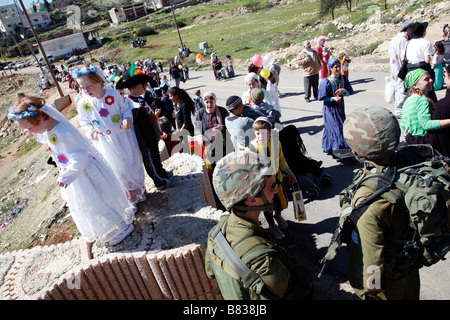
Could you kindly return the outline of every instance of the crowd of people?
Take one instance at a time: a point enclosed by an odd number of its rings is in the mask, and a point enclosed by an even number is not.
[[[272,62],[268,66],[252,61],[243,80],[248,90],[228,96],[224,106],[219,106],[216,93],[208,89],[203,94],[198,88],[193,98],[181,85],[189,79],[189,70],[177,55],[170,64],[168,75],[161,78],[163,67],[151,58],[108,68],[102,60],[99,66],[88,64],[62,75],[60,80],[72,81],[79,92],[77,107],[82,134],[61,114],[38,97],[23,97],[7,114],[27,133],[48,146],[60,171],[57,182],[69,206],[76,225],[90,248],[96,239],[116,246],[134,231],[133,221],[138,203],[146,200],[145,174],[152,179],[157,190],[169,189],[176,181],[172,172],[166,171],[161,164],[159,146],[161,140],[170,153],[185,152],[198,155],[204,159],[218,206],[229,212],[209,234],[205,265],[208,276],[217,280],[225,299],[274,299],[293,298],[302,299],[311,297],[311,283],[298,280],[299,269],[293,266],[287,256],[271,239],[281,240],[286,236],[282,230],[289,226],[280,214],[288,204],[283,177],[291,184],[298,184],[297,177],[289,167],[276,133],[283,129],[279,84],[280,67]],[[382,171],[392,159],[399,144],[430,144],[439,152],[450,157],[450,134],[449,91],[444,99],[437,101],[434,84],[438,64],[442,66],[445,86],[450,89],[450,66],[438,55],[444,55],[437,42],[434,47],[424,38],[427,24],[405,20],[398,36],[392,40],[390,48],[392,59],[391,74],[395,81],[395,109],[393,114],[384,108],[358,110],[363,115],[346,116],[344,98],[354,93],[348,78],[350,59],[344,52],[335,58],[325,45],[326,39],[323,35],[317,39],[317,47],[313,49],[310,41],[303,41],[304,50],[298,55],[298,64],[304,70],[305,100],[308,104],[312,98],[323,102],[324,129],[322,139],[322,150],[345,164],[370,159]],[[374,225],[379,217],[387,220],[391,210],[381,199],[370,206],[372,215],[356,226],[360,243],[356,251],[378,246],[376,259],[372,254],[351,254],[350,282],[361,299],[418,299],[418,269],[410,271],[408,283],[395,279],[395,268],[383,270],[383,287],[375,289],[361,285],[363,277],[359,265],[370,262],[381,266],[392,257],[383,256],[382,248],[390,246],[382,236],[374,238],[365,223]],[[247,262],[254,275],[253,284],[249,287],[237,273],[222,249],[228,244],[241,260],[257,246],[267,247],[261,258]],[[371,128],[375,115],[389,130],[381,145],[365,140],[364,132],[384,132]],[[389,234],[398,228],[404,231],[404,220],[398,220],[376,230],[377,235]],[[221,77],[217,56],[211,53],[211,62],[216,80]],[[401,57],[407,59],[407,73],[404,79],[397,77],[403,63]],[[259,216],[262,211],[269,226],[268,232],[259,225]],[[227,56],[226,69],[229,76],[234,74],[231,57]],[[278,166],[272,167],[268,159],[276,159]],[[250,248],[242,244],[253,238]],[[374,190],[364,190],[363,199]],[[339,157],[346,149],[351,156]],[[372,121],[356,121],[359,116]],[[369,145],[361,149],[361,139]],[[270,75],[263,75],[264,69],[270,70]]]
[[[437,40],[433,43],[425,38],[428,22],[415,22],[408,20],[403,23],[400,31],[391,41],[389,48],[391,59],[390,67],[392,80],[395,85],[393,100],[395,107],[394,114],[400,122],[403,133],[401,139],[409,144],[419,143],[431,145],[439,152],[448,157],[448,131],[450,114],[441,106],[448,99],[447,94],[443,101],[438,102],[435,90],[440,90],[445,86],[449,87],[448,80],[448,74],[450,70],[450,58],[445,59],[445,50],[444,46],[448,41],[448,26],[444,25],[442,39]],[[406,70],[402,76],[400,72],[402,68]]]
[[[131,47],[134,48],[142,48],[146,45],[147,41],[148,40],[144,37],[139,37],[130,41]]]

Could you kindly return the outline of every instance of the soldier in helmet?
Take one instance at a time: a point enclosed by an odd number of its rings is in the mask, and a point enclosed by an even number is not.
[[[250,151],[242,151],[228,154],[218,162],[213,174],[213,185],[221,202],[231,214],[222,216],[218,224],[209,234],[205,264],[205,268],[208,276],[217,280],[224,299],[243,300],[282,299],[302,299],[310,298],[312,291],[309,273],[302,268],[294,268],[292,263],[283,250],[272,241],[270,232],[259,226],[259,216],[262,210],[273,210],[273,198],[277,191],[277,186],[273,176],[273,170],[268,159]],[[247,276],[242,276],[241,272],[234,267],[233,257],[245,265],[240,268],[248,271]],[[304,274],[307,281],[301,282],[296,274]],[[227,251],[220,245],[225,243]],[[222,235],[221,240],[216,234]]]
[[[418,268],[403,268],[397,260],[398,245],[406,235],[409,223],[409,214],[403,206],[395,205],[381,195],[370,204],[356,223],[356,227],[353,231],[349,245],[348,268],[347,272],[350,283],[359,297],[364,300],[377,299],[401,300],[419,299],[420,283]],[[347,117],[343,127],[344,137],[357,158],[364,161],[364,170],[374,173],[383,173],[394,164],[399,168],[411,164],[413,157],[406,153],[407,149],[397,151],[400,135],[400,127],[396,118],[391,112],[382,107],[373,106],[358,108]],[[351,202],[353,209],[373,194],[375,190],[363,184],[355,192]]]

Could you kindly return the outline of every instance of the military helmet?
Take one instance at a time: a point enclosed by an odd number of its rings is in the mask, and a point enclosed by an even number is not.
[[[222,203],[229,211],[235,204],[252,196],[256,196],[261,192],[265,185],[268,178],[273,175],[273,171],[270,165],[270,159],[250,151],[241,151],[230,153],[217,162],[216,166],[213,173],[213,185],[217,195]]]
[[[392,113],[384,107],[376,106],[369,106],[367,107],[361,107],[352,112],[347,118],[344,123],[343,129],[344,137],[354,153],[358,157],[370,160],[382,159],[390,157],[395,151],[398,145],[401,131],[398,121]]]

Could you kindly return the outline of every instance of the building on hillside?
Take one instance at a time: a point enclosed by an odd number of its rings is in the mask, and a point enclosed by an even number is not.
[[[18,15],[21,13],[19,12],[18,11],[18,7],[14,4],[9,4],[11,5],[6,5],[0,6],[0,18],[9,16]]]
[[[13,35],[17,33],[18,28],[22,28],[29,29],[29,25],[28,21],[25,17],[21,9],[20,9],[14,5],[8,5],[4,6],[0,6],[0,33],[4,35],[4,36]],[[38,30],[46,27],[52,23],[49,12],[45,9],[41,9],[36,12],[31,12],[27,11],[35,29]]]
[[[120,8],[113,8],[108,11],[112,20],[113,24],[119,24],[124,22],[133,20],[143,16],[147,14],[147,10],[145,5],[144,2],[140,2],[132,5],[124,6]]]
[[[88,46],[85,33],[81,32],[54,39],[41,42],[42,45],[47,56],[53,56],[57,60],[61,58],[67,57],[72,55],[77,52],[83,52],[87,50]]]

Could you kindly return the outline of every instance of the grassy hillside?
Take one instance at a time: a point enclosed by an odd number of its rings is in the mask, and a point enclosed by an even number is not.
[[[288,46],[293,43],[300,43],[304,40],[313,38],[323,34],[333,33],[336,37],[343,37],[347,36],[331,24],[325,24],[331,20],[331,13],[324,16],[320,14],[320,1],[312,1],[292,0],[284,4],[259,0],[226,0],[219,2],[213,1],[182,9],[176,10],[176,18],[178,22],[183,43],[194,52],[199,51],[198,44],[202,42],[208,42],[211,47],[210,51],[216,52],[220,58],[230,54],[233,58],[246,60],[256,53],[260,54]],[[111,40],[96,55],[118,63],[126,62],[149,57],[162,60],[170,60],[177,54],[180,41],[174,25],[172,14],[169,8],[148,15],[132,22],[128,22],[116,27],[109,27],[102,29],[101,35]],[[345,6],[335,11],[335,18],[354,25],[361,23],[373,18],[375,5],[381,9],[381,22],[389,21],[393,22],[397,13],[389,9],[405,1],[388,1],[388,11],[384,9],[384,2],[370,0],[359,0],[357,9],[353,8],[352,12],[348,12]],[[141,49],[131,48],[130,41],[136,37],[136,32],[144,27],[149,27],[155,30],[157,34],[146,36],[150,48]],[[412,12],[421,6],[439,2],[439,0],[421,1],[407,8],[408,13]],[[192,66],[196,67],[194,54],[184,61]],[[364,51],[359,54],[370,53]]]
[[[276,6],[269,2],[260,0],[241,0],[239,1],[228,1],[224,4],[217,4],[209,2],[180,10],[176,10],[176,19],[181,26],[180,31],[183,42],[194,52],[199,51],[198,44],[206,41],[221,58],[230,53],[235,59],[247,59],[256,53],[260,54],[264,52],[273,51],[285,46],[331,32],[338,36],[342,33],[338,29],[324,23],[331,19],[331,15],[320,16],[320,2],[295,0],[285,5]],[[101,35],[110,39],[103,49],[105,57],[120,63],[142,58],[150,58],[168,60],[177,54],[180,43],[175,27],[170,9],[159,12],[153,13],[137,20],[125,23],[115,27],[109,27],[102,30]],[[369,6],[380,3],[375,1],[360,1],[358,10],[348,14],[346,7],[336,11],[335,16],[340,17],[346,14],[346,21],[356,24],[366,20],[372,13],[367,10]],[[143,27],[152,27],[158,34],[147,36],[147,44],[155,47],[143,49],[131,48],[130,41],[136,37],[136,32]],[[240,13],[239,9],[245,6],[249,9],[249,13]],[[192,54],[188,60],[192,63],[196,58]],[[108,55],[107,50],[114,53]]]

